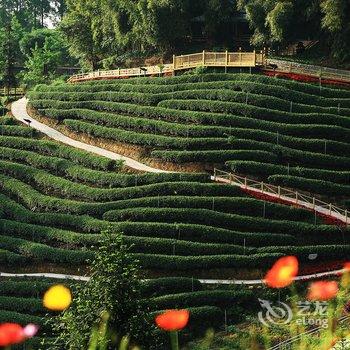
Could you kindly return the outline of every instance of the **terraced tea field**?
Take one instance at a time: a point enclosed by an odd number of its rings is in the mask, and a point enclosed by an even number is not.
[[[210,74],[201,76],[185,76],[173,78],[137,79],[37,87],[29,96],[31,107],[41,114],[38,118],[77,138],[129,154],[143,162],[166,169],[198,170],[193,172],[144,173],[126,168],[123,163],[80,150],[48,139],[31,128],[19,125],[10,117],[0,117],[0,261],[3,270],[32,272],[46,270],[70,273],[84,272],[88,261],[93,255],[92,246],[98,246],[101,231],[108,229],[123,234],[135,258],[139,260],[146,278],[153,278],[144,282],[144,296],[149,301],[153,311],[171,308],[192,308],[193,330],[223,325],[225,309],[230,322],[236,322],[237,306],[247,312],[256,311],[257,292],[242,287],[208,288],[195,278],[261,278],[269,267],[279,256],[295,254],[301,262],[302,272],[310,271],[310,256],[315,256],[319,270],[325,263],[338,267],[350,257],[350,238],[347,228],[327,225],[311,211],[253,198],[237,187],[212,182],[206,170],[212,171],[214,165],[272,183],[308,191],[340,203],[349,199],[350,163],[350,91],[324,88],[254,75],[237,74],[233,75]],[[42,324],[43,310],[38,298],[51,281],[43,279],[37,281],[1,279],[0,284],[1,321],[34,322]]]
[[[2,125],[0,140],[1,237],[0,242],[2,262],[24,264],[41,262],[82,266],[91,255],[90,246],[98,243],[100,232],[109,227],[118,232],[123,232],[128,243],[133,244],[133,252],[145,268],[153,270],[176,271],[208,270],[218,268],[264,267],[283,254],[293,252],[305,260],[310,249],[305,246],[313,246],[312,251],[320,254],[321,258],[328,259],[345,257],[350,249],[342,244],[349,241],[348,236],[343,237],[343,232],[334,226],[314,225],[314,214],[308,211],[263,201],[248,197],[237,187],[212,183],[207,174],[172,173],[156,174],[124,173],[120,163],[44,139],[39,135],[34,135],[30,128],[13,125]]]
[[[112,80],[53,86],[40,86],[29,95],[31,104],[41,114],[64,126],[66,130],[81,136],[87,135],[123,150],[137,147],[139,159],[165,168],[200,169],[212,170],[214,165],[221,168],[225,166],[236,173],[250,176],[274,184],[310,192],[339,203],[349,198],[350,192],[350,90],[330,88],[249,74],[208,74],[199,76],[185,76],[170,78]]]

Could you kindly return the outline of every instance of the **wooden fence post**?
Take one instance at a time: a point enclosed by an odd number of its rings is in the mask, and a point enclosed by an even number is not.
[[[225,73],[227,73],[227,68],[229,63],[228,60],[229,62],[228,50],[226,50],[225,55]]]
[[[202,65],[205,66],[205,50],[203,50],[202,57]]]
[[[245,177],[244,181],[245,189],[247,189],[247,177]]]
[[[332,211],[332,205],[330,202],[329,207],[329,215],[331,215]]]

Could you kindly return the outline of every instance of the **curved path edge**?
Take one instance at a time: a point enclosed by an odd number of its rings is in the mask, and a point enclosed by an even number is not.
[[[12,103],[11,107],[11,111],[14,118],[23,123],[26,124],[42,133],[55,140],[73,147],[78,148],[116,161],[124,161],[125,165],[136,170],[154,173],[168,173],[168,171],[163,170],[151,167],[144,164],[133,159],[114,152],[112,152],[102,148],[84,143],[73,139],[65,135],[53,128],[45,124],[39,122],[28,114],[27,109],[28,99],[24,97]]]
[[[37,277],[68,280],[85,281],[89,281],[90,277],[86,276],[71,275],[65,274],[43,273],[27,273],[19,274],[0,272],[0,277],[29,278],[39,278]],[[202,279],[194,278],[204,284],[215,284],[238,285],[259,285],[264,284],[264,280],[261,279],[251,280],[221,279]],[[308,275],[298,276],[293,281],[306,281],[314,279],[333,276],[342,274],[349,270],[341,269],[327,272],[317,273]]]

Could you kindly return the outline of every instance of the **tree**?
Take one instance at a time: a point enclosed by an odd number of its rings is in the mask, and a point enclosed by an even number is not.
[[[23,34],[22,28],[15,15],[0,31],[0,76],[3,82],[6,87],[15,86],[17,85],[15,66],[18,65],[21,59],[21,56],[19,48],[19,41]]]
[[[101,52],[101,48],[104,44],[100,41],[101,35],[96,34],[101,31],[101,22],[99,26],[95,20],[99,20],[102,21],[102,16],[96,16],[94,15],[100,11],[100,1],[98,0],[89,1],[83,0],[66,0],[67,12],[59,26],[60,29],[69,43],[69,51],[72,56],[80,60],[83,66],[89,66],[89,68],[94,70],[98,68],[98,62],[102,59]]]
[[[55,77],[57,68],[59,65],[64,64],[69,56],[67,52],[67,45],[62,36],[57,30],[39,29],[26,34],[20,42],[21,50],[26,56],[25,66],[26,70],[23,75],[23,82],[31,86],[38,84],[47,82],[51,80]]]
[[[350,0],[324,0],[321,4],[322,14],[323,12],[322,27],[330,33],[330,40],[332,48],[333,58],[334,56],[337,60],[344,61],[350,59]]]
[[[90,337],[92,331],[108,313],[110,333],[117,332],[117,337],[129,336],[131,340],[143,345],[148,349],[152,348],[150,344],[155,342],[152,325],[148,322],[147,317],[148,310],[141,301],[139,267],[135,259],[129,252],[129,248],[123,242],[123,238],[121,234],[113,235],[108,231],[102,233],[103,237],[101,244],[91,265],[91,278],[85,285],[77,285],[73,292],[73,302],[70,308],[58,319],[53,320],[55,329],[59,335],[56,344],[61,348],[75,350],[87,350]],[[109,340],[107,345],[111,346],[113,342]]]

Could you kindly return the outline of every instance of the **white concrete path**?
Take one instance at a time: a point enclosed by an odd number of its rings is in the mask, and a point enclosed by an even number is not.
[[[40,277],[47,278],[67,280],[88,281],[90,277],[83,276],[62,274],[46,273],[32,273],[16,274],[10,273],[0,272],[0,277],[9,277],[22,278],[20,277],[36,278]],[[264,284],[264,280],[260,279],[254,280],[247,280],[225,279],[224,280],[218,279],[198,279],[201,283],[214,285],[214,284],[237,285],[259,285]],[[306,281],[314,279],[328,277],[337,275],[345,273],[346,270],[342,269],[326,272],[313,274],[301,276],[298,276],[293,280],[298,281]]]
[[[66,136],[53,128],[41,123],[34,119],[27,113],[27,109],[28,99],[24,97],[17,101],[12,103],[11,110],[14,117],[21,122],[28,125],[28,122],[26,120],[30,121],[30,126],[35,129],[43,133],[53,139],[62,143],[111,159],[116,160],[120,160],[124,161],[126,166],[137,170],[154,173],[165,173],[169,171],[162,170],[148,166],[133,159],[104,149],[99,147],[94,146],[78,141]]]

